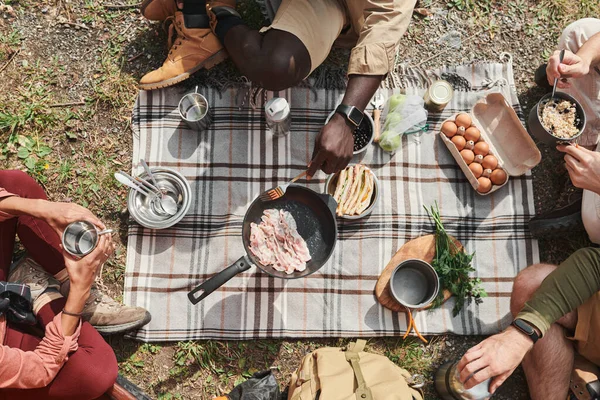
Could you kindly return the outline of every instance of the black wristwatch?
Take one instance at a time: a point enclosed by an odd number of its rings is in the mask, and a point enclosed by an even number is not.
[[[346,119],[348,121],[357,128],[361,124],[364,114],[358,109],[356,107],[343,104],[340,104],[336,109],[336,113],[342,114]]]
[[[534,327],[527,322],[521,319],[515,319],[512,323],[512,325],[524,334],[530,337],[534,344],[536,343],[539,338],[539,336],[536,331]]]

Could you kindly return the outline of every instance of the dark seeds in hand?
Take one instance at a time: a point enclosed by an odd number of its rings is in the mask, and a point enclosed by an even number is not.
[[[369,142],[371,138],[373,133],[372,128],[366,116],[362,121],[358,128],[357,127],[353,133],[354,139],[354,151],[362,150]]]

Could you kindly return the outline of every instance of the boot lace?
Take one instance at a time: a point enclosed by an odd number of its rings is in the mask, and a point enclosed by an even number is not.
[[[177,21],[174,16],[170,16],[165,20],[165,24],[169,23],[168,28],[168,37],[167,42],[169,49],[169,57],[181,44],[182,46],[183,41],[187,39],[183,31],[181,21]]]

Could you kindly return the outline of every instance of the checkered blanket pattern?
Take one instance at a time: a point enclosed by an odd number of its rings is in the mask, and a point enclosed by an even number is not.
[[[235,108],[235,91],[203,90],[214,112],[214,121],[208,133],[196,134],[180,121],[176,107],[186,89],[181,87],[140,93],[133,112],[134,164],[142,157],[151,165],[175,168],[189,180],[194,198],[192,207],[182,221],[170,229],[149,231],[130,220],[124,299],[125,304],[146,307],[152,314],[152,321],[132,336],[142,341],[174,341],[194,339],[226,339],[397,336],[405,331],[408,322],[404,314],[389,311],[378,304],[373,293],[378,276],[394,253],[408,240],[434,231],[422,206],[438,203],[448,231],[462,241],[468,251],[476,253],[474,264],[489,296],[481,305],[471,304],[456,317],[452,318],[453,299],[437,310],[417,313],[416,318],[421,333],[493,334],[510,322],[509,301],[513,278],[520,270],[539,259],[537,242],[528,233],[527,221],[535,214],[531,174],[511,178],[509,184],[492,195],[482,196],[475,193],[444,145],[435,134],[443,120],[456,111],[468,109],[489,90],[502,91],[521,116],[510,63],[480,63],[430,72],[452,72],[464,77],[473,86],[471,91],[456,91],[452,103],[440,114],[431,112],[429,119],[430,130],[419,136],[405,136],[400,150],[393,156],[372,145],[361,160],[375,171],[381,186],[380,199],[371,217],[353,221],[338,220],[339,238],[333,257],[316,273],[300,280],[283,280],[271,277],[255,268],[237,276],[198,305],[191,305],[186,296],[189,290],[232,263],[244,254],[241,236],[242,222],[247,207],[258,194],[297,175],[309,162],[315,137],[340,96],[341,92],[296,88],[279,93],[288,99],[292,108],[293,122],[291,135],[275,139],[267,132],[262,108]],[[298,181],[317,191],[323,191],[326,176],[321,172],[309,182]],[[418,79],[407,79],[401,84],[408,92],[422,94],[424,90]],[[133,172],[141,172],[135,164]]]

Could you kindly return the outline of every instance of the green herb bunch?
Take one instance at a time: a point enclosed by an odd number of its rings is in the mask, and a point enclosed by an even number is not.
[[[433,308],[438,307],[442,304],[444,297],[443,291],[446,289],[456,296],[456,302],[453,311],[453,316],[456,317],[465,305],[465,301],[468,304],[474,299],[478,305],[487,294],[481,286],[481,279],[469,277],[469,273],[476,271],[472,266],[472,261],[474,254],[468,254],[457,246],[454,241],[448,234],[442,222],[437,203],[429,209],[424,206],[426,211],[435,224],[435,243],[436,241],[435,257],[432,264],[439,276],[441,289],[437,297],[433,303]]]

